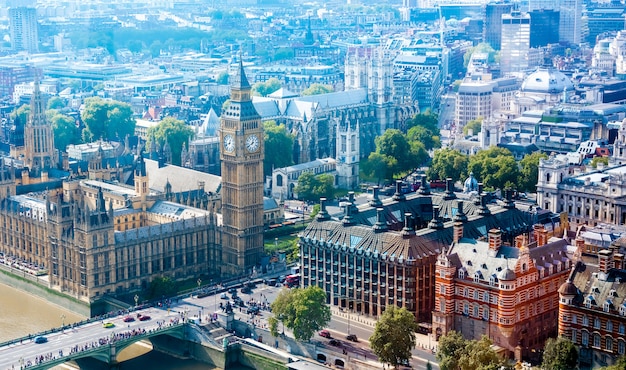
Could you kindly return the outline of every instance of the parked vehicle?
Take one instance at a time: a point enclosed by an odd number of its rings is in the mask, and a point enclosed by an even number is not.
[[[131,316],[130,315],[123,318],[124,323],[125,322],[132,322],[136,320]]]
[[[346,336],[346,339],[350,341],[357,342],[358,342],[357,336],[354,334],[350,334]]]
[[[327,330],[320,330],[318,334],[322,337],[326,338],[331,339],[332,337],[329,331]]]

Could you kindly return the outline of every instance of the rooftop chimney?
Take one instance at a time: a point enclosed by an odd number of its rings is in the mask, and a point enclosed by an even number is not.
[[[468,218],[467,219],[467,215],[464,212],[464,202],[461,200],[457,200],[457,212],[455,216],[454,217],[454,221],[466,222]]]
[[[430,186],[428,182],[427,183],[426,175],[421,175],[421,182],[420,186],[419,191],[418,191],[420,195],[430,195]]]
[[[416,234],[412,226],[412,214],[408,212],[404,214],[405,220],[405,225],[403,229],[402,230],[402,234],[403,238],[408,238]]]
[[[500,229],[495,229],[495,228],[489,230],[488,235],[489,248],[491,251],[495,251],[497,253],[502,244],[501,234],[502,234]]]
[[[394,194],[392,199],[396,201],[402,201],[406,200],[406,198],[404,194],[402,192],[402,180],[396,180],[396,190]]]
[[[453,241],[455,244],[459,242],[463,237],[463,222],[459,221],[455,221],[453,227]]]
[[[431,220],[428,225],[429,228],[434,229],[442,229],[444,225],[439,216],[440,208],[439,206],[433,206],[433,216]]]
[[[384,218],[384,213],[383,215],[384,209],[382,208],[377,208],[376,212],[377,214],[377,220],[374,226],[373,227],[374,232],[377,233],[383,232],[387,230],[388,230],[387,224]]]
[[[352,212],[352,207],[349,205],[345,207],[345,215],[343,219],[342,218],[342,222],[344,226],[348,226],[352,224],[354,220],[353,221]]]
[[[454,183],[452,179],[453,178],[447,178],[446,181],[446,189],[444,195],[444,200],[449,200],[457,198],[454,192]]]
[[[504,208],[509,209],[514,209],[515,207],[515,203],[512,198],[513,192],[513,190],[509,189],[505,189],[505,203]]]
[[[604,249],[605,250],[600,250],[598,253],[598,265],[599,271],[605,274],[607,274],[612,267],[612,253],[610,250]]]
[[[354,191],[349,191],[348,194],[348,200],[350,204],[348,206],[350,209],[350,214],[353,215],[357,214],[359,212],[358,209],[358,208],[355,203],[355,195]]]
[[[374,186],[373,189],[373,193],[372,198],[369,202],[369,205],[373,207],[378,207],[382,206],[382,202],[379,197],[379,190],[380,190],[379,186]]]
[[[546,244],[547,244],[548,238],[548,230],[545,229],[544,225],[540,224],[537,224],[533,225],[533,230],[536,243],[537,241],[537,246],[542,246]]]
[[[320,212],[316,215],[316,220],[321,221],[328,220],[330,219],[330,215],[328,213],[326,209],[326,204],[327,198],[323,197],[321,198],[320,199]]]
[[[491,214],[491,213],[488,207],[487,206],[487,198],[486,194],[482,193],[479,195],[480,203],[479,215],[483,216],[487,216]]]

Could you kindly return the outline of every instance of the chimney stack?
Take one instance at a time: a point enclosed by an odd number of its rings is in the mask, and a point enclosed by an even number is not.
[[[455,193],[454,192],[454,183],[452,179],[453,178],[447,178],[446,181],[446,189],[444,195],[444,199],[447,200],[455,199],[456,197]]]
[[[521,234],[516,237],[515,238],[515,247],[519,249],[525,246],[528,246],[528,238],[527,234],[523,233],[525,234]]]
[[[387,224],[384,218],[383,211],[384,213],[384,208],[377,208],[376,212],[377,214],[377,220],[374,226],[373,227],[374,232],[377,233],[383,232],[387,230],[388,230]]]
[[[455,244],[460,242],[459,241],[463,238],[463,222],[459,221],[455,221],[453,227],[453,241]]]
[[[428,227],[432,229],[442,229],[444,225],[439,216],[440,208],[439,206],[433,206],[433,217],[430,222],[429,221]]]
[[[509,209],[514,209],[515,207],[515,203],[512,198],[513,192],[513,190],[509,189],[505,189],[505,203],[504,208]]]
[[[421,175],[421,180],[419,192],[420,195],[430,195],[430,186],[428,182],[427,183],[426,175]]]
[[[373,189],[373,193],[372,198],[369,202],[369,205],[373,207],[378,207],[382,206],[382,202],[379,197],[379,190],[380,190],[379,186],[374,186]]]
[[[488,235],[489,248],[491,251],[495,251],[497,253],[502,244],[501,234],[501,230],[499,229],[495,229],[495,228],[489,230]]]
[[[396,180],[396,190],[392,198],[393,200],[398,201],[402,201],[406,200],[406,198],[404,194],[402,192],[402,180]]]
[[[538,247],[542,246],[546,244],[547,244],[548,236],[548,232],[545,228],[544,225],[538,224],[534,224],[536,225],[533,225],[534,236]]]
[[[415,235],[415,232],[412,226],[412,214],[408,212],[407,211],[404,215],[405,219],[405,225],[403,229],[402,230],[402,235],[405,239]]]
[[[326,209],[326,204],[327,198],[323,197],[321,198],[320,199],[320,212],[316,215],[316,220],[321,221],[328,220],[330,219],[330,215],[328,213]]]
[[[600,250],[598,253],[598,265],[599,271],[605,274],[607,274],[612,267],[612,252],[607,249],[603,249],[605,250]]]
[[[467,219],[467,215],[464,212],[464,203],[462,200],[458,200],[457,203],[457,212],[454,217],[454,221],[466,222],[468,218]]]

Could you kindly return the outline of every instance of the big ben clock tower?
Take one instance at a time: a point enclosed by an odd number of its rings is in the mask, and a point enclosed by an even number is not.
[[[222,276],[249,274],[260,259],[263,251],[263,185],[264,133],[260,115],[256,112],[251,99],[251,87],[246,77],[241,59],[238,70],[231,83],[231,103],[221,116],[220,140],[221,144],[220,155],[221,160],[223,233],[222,242]]]

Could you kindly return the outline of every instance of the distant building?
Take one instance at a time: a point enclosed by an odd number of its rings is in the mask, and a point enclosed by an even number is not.
[[[501,56],[500,64],[501,66],[501,74],[504,76],[508,74],[520,75],[524,73],[529,67],[530,31],[530,15],[526,13],[513,12],[510,14],[503,14],[502,19]]]
[[[511,13],[512,7],[512,3],[495,3],[491,2],[485,5],[485,21],[483,31],[483,41],[489,44],[495,50],[501,50],[502,24],[502,15]]]
[[[26,51],[30,53],[36,53],[39,49],[39,42],[37,16],[37,12],[33,3],[31,7],[23,4],[14,7],[10,7],[8,11],[9,19],[9,24],[11,40],[11,46],[14,51]]]

